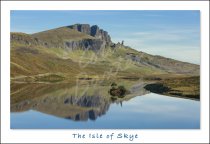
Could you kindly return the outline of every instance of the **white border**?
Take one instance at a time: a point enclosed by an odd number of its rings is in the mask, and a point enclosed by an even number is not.
[[[10,48],[9,44],[10,40],[9,38],[10,34],[10,10],[200,10],[201,12],[201,82],[201,130],[129,130],[100,130],[100,132],[108,134],[113,132],[126,131],[126,133],[139,133],[140,138],[132,142],[149,143],[171,143],[169,142],[178,143],[205,143],[209,142],[209,2],[207,1],[144,1],[96,1],[75,1],[69,2],[65,1],[44,1],[40,2],[36,1],[2,1],[1,12],[1,71],[1,117],[1,142],[6,143],[27,143],[31,142],[36,143],[42,142],[55,143],[62,143],[91,142],[89,143],[98,142],[106,142],[116,143],[131,142],[124,140],[114,140],[112,141],[105,139],[96,140],[72,139],[72,130],[11,130],[10,127],[10,66]],[[93,132],[91,133],[98,132],[95,130],[83,130],[79,131],[82,133]]]

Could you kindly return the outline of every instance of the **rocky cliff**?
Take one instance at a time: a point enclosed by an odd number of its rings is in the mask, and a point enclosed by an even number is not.
[[[68,27],[78,31],[94,37],[98,39],[102,39],[100,40],[105,41],[106,45],[110,45],[112,43],[111,38],[107,31],[105,31],[102,29],[101,29],[96,25],[91,26],[88,24],[74,24],[76,25],[68,26]]]
[[[99,39],[86,39],[78,41],[70,40],[64,42],[64,48],[71,51],[74,50],[78,49],[85,50],[89,50],[98,51],[104,48],[105,48],[106,44],[105,46],[105,42]]]

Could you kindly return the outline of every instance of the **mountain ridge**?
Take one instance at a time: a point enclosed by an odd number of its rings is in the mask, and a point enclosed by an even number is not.
[[[90,75],[97,75],[102,76],[103,73],[109,69],[111,69],[118,72],[117,76],[119,77],[140,76],[156,74],[174,74],[195,75],[199,75],[199,65],[193,64],[159,56],[152,55],[139,51],[133,49],[121,43],[114,43],[111,41],[111,37],[107,32],[95,25],[91,26],[88,24],[73,24],[75,25],[66,26],[31,34],[17,33],[11,32],[11,77],[37,75],[41,73],[63,73],[65,77],[75,77],[79,73],[83,71]],[[95,63],[92,62],[93,56],[96,60]],[[84,69],[79,65],[87,65]],[[114,64],[118,62],[118,67]],[[126,71],[122,69],[126,67]]]

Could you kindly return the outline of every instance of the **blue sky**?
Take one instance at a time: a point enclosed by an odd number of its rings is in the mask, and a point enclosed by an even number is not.
[[[11,32],[18,32],[33,33],[58,27],[70,25],[77,23],[86,23],[92,25],[97,25],[101,28],[109,32],[112,38],[112,42],[116,42],[124,40],[125,45],[131,46],[132,48],[155,55],[159,55],[179,60],[193,63],[200,64],[200,11],[191,10],[189,11],[152,11],[146,10],[144,11],[137,11],[11,11]]]

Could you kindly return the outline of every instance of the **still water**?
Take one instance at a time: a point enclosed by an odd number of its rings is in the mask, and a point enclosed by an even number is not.
[[[81,97],[78,99],[69,94],[68,96],[64,93],[56,100],[57,94],[54,98],[51,95],[50,100],[47,95],[42,96],[45,98],[34,101],[28,101],[20,102],[17,106],[16,104],[11,106],[11,129],[200,129],[200,102],[198,101],[180,98],[165,96],[144,91],[144,92],[139,95],[131,97],[127,99],[110,101],[103,97],[99,97],[97,93],[93,93],[92,96]]]

